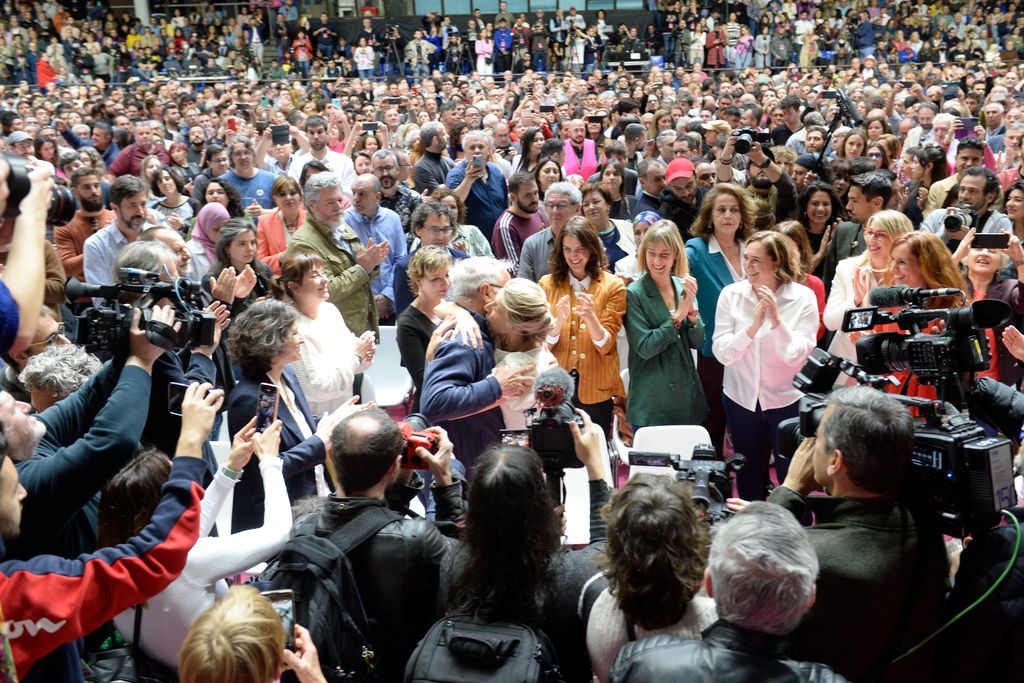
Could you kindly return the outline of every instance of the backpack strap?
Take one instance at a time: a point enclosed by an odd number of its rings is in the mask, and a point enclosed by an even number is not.
[[[390,523],[403,519],[400,515],[384,506],[364,509],[352,518],[326,535],[328,541],[346,555],[359,546],[374,536]],[[318,530],[317,535],[321,535]]]
[[[637,640],[637,636],[634,625],[630,619],[625,618],[626,627],[628,642],[633,642]]]
[[[585,629],[589,621],[591,612],[596,601],[600,595],[609,585],[607,578],[602,572],[594,575],[586,582],[579,599],[578,610],[578,615]]]

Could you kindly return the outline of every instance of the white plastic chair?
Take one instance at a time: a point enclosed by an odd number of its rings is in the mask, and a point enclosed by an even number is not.
[[[397,343],[397,328],[393,326],[380,326],[380,338],[373,363],[365,374],[362,401],[367,402],[365,378],[371,378],[370,389],[378,406],[385,408],[405,404],[413,387],[413,381],[407,370],[401,364],[401,359]]]
[[[667,425],[659,426],[643,427],[635,433],[633,447],[628,451],[643,451],[678,454],[684,459],[690,459],[695,446],[702,443],[711,443],[710,435],[704,427],[697,425]],[[674,474],[674,470],[668,467],[660,467],[633,465],[630,459],[626,461],[630,463],[630,478],[638,473],[649,473],[667,475]]]

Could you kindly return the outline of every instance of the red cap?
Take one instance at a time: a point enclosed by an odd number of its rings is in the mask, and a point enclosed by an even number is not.
[[[683,158],[676,158],[667,166],[665,177],[665,182],[670,183],[675,179],[680,177],[685,178],[693,177],[695,174],[695,168],[693,164],[689,159]]]

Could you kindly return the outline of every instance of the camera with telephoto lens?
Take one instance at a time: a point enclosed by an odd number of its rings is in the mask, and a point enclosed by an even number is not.
[[[999,522],[1002,510],[1016,505],[1010,441],[1003,437],[992,437],[966,414],[947,402],[892,394],[892,398],[898,400],[915,413],[914,439],[909,468],[900,498],[911,505],[931,513],[943,533],[961,538],[973,531],[990,527]],[[804,438],[816,436],[827,404],[827,395],[842,372],[854,377],[859,383],[879,387],[886,383],[887,378],[867,374],[856,364],[817,348],[794,380],[794,386],[807,394],[801,398],[799,416],[781,422],[778,427],[777,442],[780,454],[791,458]]]
[[[734,148],[737,153],[746,154],[752,149],[754,142],[764,145],[771,144],[772,138],[770,133],[762,133],[752,128],[747,127],[734,130],[731,134],[737,138],[734,144]]]
[[[723,521],[733,514],[727,506],[727,499],[732,495],[733,481],[731,474],[740,471],[745,464],[745,457],[740,454],[735,454],[724,461],[717,459],[714,448],[709,444],[698,444],[694,448],[691,458],[687,459],[676,453],[659,453],[636,451],[629,451],[629,465],[634,466],[651,466],[672,467],[676,472],[676,480],[687,482],[691,485],[691,496],[698,509],[710,524]]]
[[[119,271],[122,283],[107,285],[94,285],[82,283],[72,276],[67,283],[65,289],[69,302],[83,298],[99,298],[105,300],[105,305],[89,307],[77,316],[66,320],[71,340],[91,353],[118,355],[126,353],[133,309],[138,308],[142,313],[140,324],[152,344],[169,351],[179,348],[192,348],[213,345],[218,320],[215,315],[203,310],[201,285],[181,277],[168,282],[162,281],[159,274],[130,268],[123,268]],[[181,325],[177,331],[169,325],[151,319],[153,306],[168,301],[175,311],[175,324]],[[138,299],[130,305],[120,302],[122,295],[138,295]]]
[[[20,203],[28,194],[31,188],[31,181],[29,177],[29,170],[25,159],[21,156],[4,153],[3,158],[10,167],[7,182],[9,193],[6,206],[2,216],[3,219],[17,218],[20,213]],[[73,217],[78,207],[77,199],[72,191],[66,186],[55,184],[51,189],[51,199],[48,210],[46,220],[47,225],[60,226],[67,224]]]
[[[583,468],[583,463],[576,457],[575,444],[569,426],[574,421],[582,431],[584,427],[583,419],[576,413],[571,401],[574,391],[574,381],[571,375],[561,368],[554,367],[540,373],[535,380],[534,391],[536,406],[532,411],[532,418],[528,422],[530,447],[540,456],[546,471],[553,472],[569,468]]]
[[[947,232],[952,233],[972,228],[977,226],[979,222],[979,215],[973,206],[961,204],[948,213],[944,219],[944,226]]]
[[[405,440],[401,456],[401,462],[400,466],[404,469],[421,470],[429,469],[428,463],[416,452],[418,448],[423,448],[432,454],[437,453],[440,447],[440,439],[435,433],[426,431],[430,426],[429,421],[421,414],[413,413],[406,416],[404,421],[396,422]]]

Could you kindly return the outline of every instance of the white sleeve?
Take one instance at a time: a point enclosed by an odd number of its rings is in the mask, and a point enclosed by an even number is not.
[[[816,301],[812,292],[808,289],[808,295],[792,302],[791,306],[797,309],[780,315],[780,324],[767,336],[774,342],[779,358],[790,368],[800,368],[815,348],[818,322]]]
[[[333,315],[322,308],[320,314],[326,319],[318,319],[315,333],[309,334],[303,330],[308,339],[301,347],[301,359],[294,365],[303,390],[308,400],[319,403],[330,401],[351,390],[355,373],[359,365],[359,360],[352,350],[355,337],[348,329],[336,308],[332,307],[339,320],[334,320]],[[318,350],[315,340],[319,340],[324,347],[325,351]]]
[[[210,485],[206,490],[201,506],[201,518],[199,535],[200,539],[207,537],[214,524],[227,497],[239,480],[234,480],[222,474],[218,469]]]
[[[195,587],[206,588],[219,580],[241,572],[269,558],[278,552],[288,540],[292,524],[290,503],[283,475],[283,461],[276,456],[261,462],[259,467],[263,481],[265,494],[264,507],[264,521],[262,527],[248,530],[228,536],[201,538],[189,553],[188,564],[182,577]]]
[[[741,320],[736,317],[736,309],[739,304],[739,297],[733,297],[729,287],[726,288],[719,297],[716,310],[715,329],[712,345],[713,355],[724,365],[730,365],[742,359],[755,340],[747,335],[745,328],[750,321]]]
[[[855,304],[854,299],[855,291],[852,278],[856,275],[856,269],[852,263],[847,264],[845,259],[837,265],[836,270],[827,301],[823,316],[823,321],[827,329],[837,331],[841,326],[846,310],[853,308]]]

